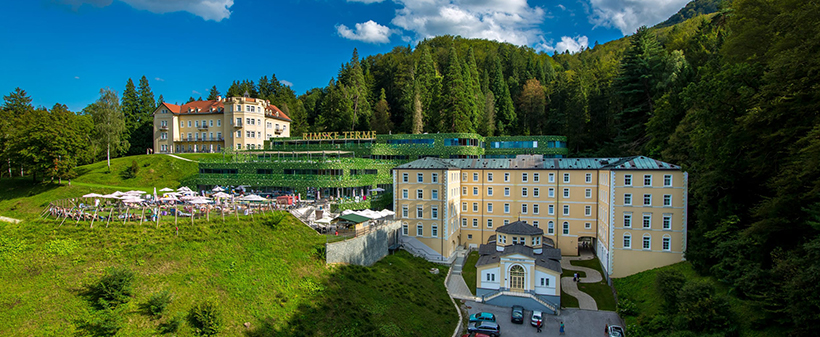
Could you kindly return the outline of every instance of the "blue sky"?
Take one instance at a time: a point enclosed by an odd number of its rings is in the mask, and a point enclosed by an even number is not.
[[[5,2],[4,19],[0,21],[1,42],[5,50],[0,56],[0,91],[5,96],[19,86],[32,96],[34,105],[50,107],[61,102],[77,112],[98,98],[100,88],[107,87],[122,92],[128,77],[136,81],[146,75],[157,98],[161,93],[167,102],[184,102],[190,97],[207,96],[208,89],[215,84],[223,94],[233,80],[256,79],[273,74],[287,83],[299,94],[311,88],[325,86],[357,47],[361,56],[387,52],[399,45],[412,45],[426,37],[447,34],[504,41],[550,53],[554,50],[577,50],[596,41],[603,43],[632,33],[637,27],[661,22],[684,6],[687,0],[315,0],[31,0]]]

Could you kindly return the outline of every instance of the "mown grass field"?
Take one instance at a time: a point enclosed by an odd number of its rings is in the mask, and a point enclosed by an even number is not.
[[[613,283],[617,291],[619,300],[627,299],[635,304],[638,313],[633,316],[624,316],[627,325],[636,324],[639,320],[648,321],[655,315],[661,312],[661,306],[663,302],[655,286],[656,275],[662,270],[672,269],[680,271],[685,277],[688,282],[697,281],[710,283],[714,286],[716,294],[729,295],[729,289],[714,278],[701,276],[694,270],[689,262],[681,262],[671,265],[646,271],[623,278],[613,279]],[[787,332],[772,328],[767,328],[761,308],[756,308],[748,302],[730,295],[728,298],[737,322],[740,326],[740,336],[760,337],[767,336],[786,336]]]
[[[473,251],[466,257],[464,265],[462,271],[462,277],[464,278],[465,282],[474,296],[476,294],[477,280],[477,271],[476,264],[480,256],[477,251]]]
[[[186,317],[193,304],[209,299],[217,302],[225,324],[219,336],[450,336],[459,318],[448,297],[443,283],[447,269],[402,252],[389,256],[371,267],[347,266],[326,266],[322,257],[325,238],[288,214],[275,226],[262,219],[196,221],[192,226],[189,219],[180,219],[178,237],[171,218],[163,219],[161,225],[113,222],[108,227],[97,221],[92,229],[86,221],[76,225],[72,220],[61,226],[55,220],[37,220],[37,214],[53,199],[77,197],[90,192],[102,193],[135,188],[147,190],[178,186],[179,180],[196,173],[196,164],[154,154],[112,160],[112,173],[106,173],[105,162],[80,168],[71,186],[48,183],[33,184],[29,178],[0,180],[0,215],[25,219],[21,224],[0,223],[0,330],[0,336],[61,336],[94,334],[87,327],[100,313],[84,294],[87,286],[97,281],[108,267],[123,267],[135,272],[134,296],[114,312],[123,322],[118,336],[158,336],[158,327],[176,317]],[[172,301],[161,318],[151,317],[142,307],[150,296],[165,289],[172,294]],[[142,165],[136,178],[124,179],[115,171],[130,166],[133,159]],[[194,336],[191,324],[184,320],[176,336]],[[442,272],[435,276],[427,271],[434,266]]]
[[[599,310],[616,311],[616,302],[611,288],[604,279],[600,282],[594,283],[578,283],[578,289],[588,294],[594,298]],[[590,260],[578,260],[570,261],[571,265],[590,268],[596,270],[603,275],[603,272],[597,257]],[[584,272],[578,272],[582,277],[586,276]],[[574,271],[570,271],[569,276],[573,275]]]

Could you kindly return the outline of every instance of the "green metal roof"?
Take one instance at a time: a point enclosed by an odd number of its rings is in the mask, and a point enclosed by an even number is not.
[[[426,157],[426,158],[415,160],[415,161],[398,166],[397,168],[402,169],[440,169],[459,168],[450,162],[450,160],[443,159],[432,157]]]
[[[350,214],[344,215],[337,218],[337,220],[342,219],[340,220],[345,220],[352,223],[359,224],[357,223],[362,223],[367,221],[372,220],[372,219],[356,214]]]
[[[618,158],[545,158],[538,156],[520,155],[514,159],[451,159],[429,158],[420,159],[397,167],[399,169],[447,169],[451,168],[470,169],[559,169],[563,170],[582,169],[639,170],[679,170],[680,166],[641,156]]]

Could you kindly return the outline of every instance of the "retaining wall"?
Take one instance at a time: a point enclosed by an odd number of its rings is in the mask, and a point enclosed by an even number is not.
[[[343,241],[327,244],[326,257],[326,263],[330,264],[335,263],[343,263],[369,266],[374,264],[388,254],[389,246],[394,243],[398,242],[398,236],[401,225],[398,221],[390,221],[371,232],[365,235]]]

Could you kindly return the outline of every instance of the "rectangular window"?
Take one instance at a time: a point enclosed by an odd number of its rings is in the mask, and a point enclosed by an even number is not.
[[[526,173],[522,173],[522,182],[528,182],[528,174]]]
[[[438,226],[434,225],[431,228],[431,233],[432,237],[438,237]]]
[[[644,215],[643,213],[643,218],[642,225],[643,223],[643,228],[647,228],[645,229],[651,228],[651,222],[652,214],[650,213],[645,213]]]
[[[504,213],[510,213],[510,205],[509,203],[505,203],[504,206]]]
[[[672,175],[664,175],[664,179],[663,181],[664,187],[671,187],[672,185]]]
[[[416,218],[421,219],[423,218],[423,210],[422,206],[417,206],[417,214]]]
[[[533,204],[533,214],[539,214],[539,205],[537,204]]]
[[[554,198],[555,196],[555,189],[553,188],[549,188],[548,191],[548,197],[550,198]]]
[[[417,182],[419,183],[423,183],[423,173],[417,173]]]
[[[624,248],[631,248],[631,236],[627,234],[625,234],[623,238],[623,244]]]
[[[540,193],[539,192],[539,188],[535,187],[533,189],[533,197],[539,197]]]
[[[527,204],[522,204],[521,211],[522,214],[527,214],[528,208],[527,210],[528,206]]]
[[[668,251],[671,250],[671,238],[667,237],[664,237],[662,240],[662,248],[664,251]]]
[[[565,235],[569,235],[569,224],[568,222],[564,222],[563,225],[563,234]]]
[[[592,181],[591,177],[592,177],[591,173],[586,173],[585,176],[585,182],[587,183],[591,183]]]
[[[462,195],[465,195],[466,197],[467,193],[467,188],[468,187],[464,186],[462,188]]]
[[[493,228],[493,219],[487,219],[487,226],[488,230],[489,228]]]
[[[563,215],[569,215],[570,211],[568,210],[570,209],[569,205],[563,205]]]
[[[504,190],[504,196],[510,196],[510,189],[509,187],[505,187]]]
[[[585,198],[592,198],[592,189],[588,188],[586,189],[585,190]]]
[[[626,228],[631,228],[632,213],[624,213],[623,218],[623,226]]]
[[[492,182],[493,180],[493,173],[489,173],[488,171],[487,176],[487,180],[488,182]]]
[[[632,195],[630,194],[624,194],[624,205],[632,205]]]
[[[555,181],[555,174],[553,173],[549,173],[548,176],[548,182],[550,183],[554,183]]]
[[[473,218],[472,221],[472,226],[474,227],[478,227],[478,220],[477,218]]]
[[[421,189],[417,189],[417,195],[416,199],[423,199],[423,190]]]
[[[473,236],[472,234],[468,234],[468,239],[471,240],[472,240]]]
[[[504,173],[504,182],[509,182],[510,174],[508,173]]]
[[[563,182],[565,183],[569,183],[570,181],[570,174],[568,173],[564,173],[563,178]]]
[[[586,222],[584,226],[585,229],[591,229],[591,222]]]
[[[477,173],[473,173],[473,181],[476,182],[478,181],[479,174]]]
[[[526,188],[522,188],[521,195],[523,197],[528,197],[528,188],[524,187]]]
[[[407,173],[403,173],[402,176],[402,182],[406,183],[409,182],[409,174]]]
[[[539,221],[533,221],[533,225],[535,228],[539,228]]]
[[[548,215],[554,215],[554,205],[550,205],[552,204],[548,205]]]
[[[493,211],[493,204],[491,203],[487,203],[487,211],[488,213],[492,213]]]
[[[409,218],[409,209],[407,205],[403,205],[402,208],[402,218]]]
[[[423,236],[423,225],[417,225],[417,233],[416,235],[420,237]]]
[[[473,187],[473,193],[474,197],[476,195],[478,195],[479,189],[478,191],[478,187]]]
[[[409,193],[408,189],[403,189],[402,192],[402,199],[409,199]]]
[[[465,182],[467,181],[467,173],[465,172],[463,173],[462,174],[462,181]]]
[[[565,198],[569,198],[570,194],[570,192],[569,188],[564,188],[563,191],[563,197]]]
[[[627,186],[632,186],[632,176],[631,174],[627,174],[625,175],[624,176],[624,185]]]
[[[432,183],[438,183],[438,174],[436,173],[432,173],[431,175],[431,179]]]
[[[644,176],[644,186],[651,186],[652,184],[652,176],[651,174],[647,174],[645,175]]]
[[[189,128],[192,127],[192,121],[189,120],[188,122],[188,126]]]
[[[467,204],[466,202],[462,202],[462,210],[463,212],[467,212],[468,208]]]
[[[487,194],[488,196],[492,196],[493,194],[493,189],[492,187],[488,187],[487,190]]]
[[[462,227],[466,227],[467,225],[467,218],[463,218],[461,219],[462,221]]]
[[[591,215],[592,206],[587,205],[586,207],[585,205],[585,216],[591,216],[592,214]]]
[[[664,195],[663,198],[663,206],[672,206],[672,196],[670,195]]]
[[[477,212],[479,211],[478,208],[478,203],[473,202],[475,203],[472,204],[473,208],[473,212]]]
[[[651,206],[651,194],[644,194],[643,199],[643,205],[647,206]]]
[[[503,221],[503,225],[507,225],[509,224],[509,220],[508,219],[504,219]]]
[[[431,198],[432,200],[436,200],[440,199],[438,197],[438,190],[435,189],[431,191]]]
[[[539,182],[540,180],[540,174],[538,173],[533,173],[533,181],[535,182]]]
[[[647,250],[651,248],[651,237],[647,235],[646,234],[643,238],[643,249],[647,249]]]
[[[209,126],[212,127],[214,126],[213,120],[209,120]]]
[[[402,227],[402,234],[405,236],[409,235],[409,226],[407,224],[403,224]]]
[[[215,121],[218,123],[216,123],[218,127],[221,126],[221,120],[219,119]]]
[[[670,230],[671,228],[672,215],[670,214],[664,214],[663,217],[662,225],[664,230]]]
[[[431,209],[431,218],[434,219],[438,219],[438,207],[436,206],[432,206]]]

